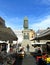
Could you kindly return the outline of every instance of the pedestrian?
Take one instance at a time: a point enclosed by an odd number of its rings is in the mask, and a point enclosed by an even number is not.
[[[22,65],[23,59],[19,57],[20,56],[16,53],[14,57],[15,57],[15,61],[14,61],[13,65]]]
[[[37,55],[36,58],[36,62],[38,62],[41,57],[42,59],[42,55]]]
[[[39,47],[38,49],[38,53],[41,54],[41,51]]]
[[[27,44],[27,52],[29,52],[29,48],[30,48],[29,44]]]
[[[50,55],[48,55],[46,59],[47,65],[50,65]]]
[[[44,52],[42,55],[42,59],[46,60],[47,58],[47,53]]]

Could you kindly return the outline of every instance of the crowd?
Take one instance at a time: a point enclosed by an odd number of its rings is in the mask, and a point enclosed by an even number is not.
[[[50,55],[48,55],[48,54],[44,52],[42,53],[40,49],[40,47],[37,53],[38,55],[37,54],[36,59],[37,65],[50,65]]]
[[[18,63],[20,62],[16,62],[19,58],[19,57],[23,58],[25,53],[24,51],[24,47],[19,47],[19,48],[18,52],[17,52],[13,54],[12,55],[13,49],[13,47],[10,47],[10,52],[9,50],[10,54],[6,53],[6,48],[3,47],[2,50],[0,46],[0,48],[0,65],[4,65],[2,64],[6,65],[10,65],[15,64],[16,65],[16,63],[19,65]],[[50,65],[50,55],[46,54],[48,53],[43,52],[41,48],[38,48],[34,50],[37,52],[36,61],[37,65]],[[29,45],[27,45],[27,49],[29,52]],[[1,53],[1,51],[2,51],[2,52]]]

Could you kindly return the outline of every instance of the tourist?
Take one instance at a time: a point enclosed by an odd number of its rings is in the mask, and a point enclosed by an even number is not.
[[[47,65],[50,65],[50,55],[48,55],[46,59]]]
[[[27,52],[29,52],[29,48],[30,48],[29,44],[27,44]]]
[[[48,55],[44,52],[42,55],[42,59],[46,60],[47,56]]]

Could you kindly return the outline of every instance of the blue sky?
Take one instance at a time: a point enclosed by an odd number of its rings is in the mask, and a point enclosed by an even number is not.
[[[0,0],[0,15],[4,20],[5,18],[6,25],[7,27],[11,27],[13,30],[17,30],[18,28],[18,30],[23,29],[23,20],[26,15],[28,17],[29,27],[29,28],[34,30],[37,31],[39,29],[47,29],[45,28],[50,27],[50,0]]]

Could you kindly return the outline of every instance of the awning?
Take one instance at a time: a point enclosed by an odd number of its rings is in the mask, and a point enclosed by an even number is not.
[[[36,37],[32,40],[50,40],[50,34],[47,35],[39,37]]]
[[[31,40],[50,40],[50,29],[48,29],[44,31],[37,36],[33,39]]]
[[[37,43],[30,43],[33,45],[40,44],[44,44],[46,43],[41,43],[35,42]]]
[[[5,41],[9,40],[10,42],[14,40],[17,41],[18,39],[14,32],[13,32],[11,28],[0,28],[0,40]]]

